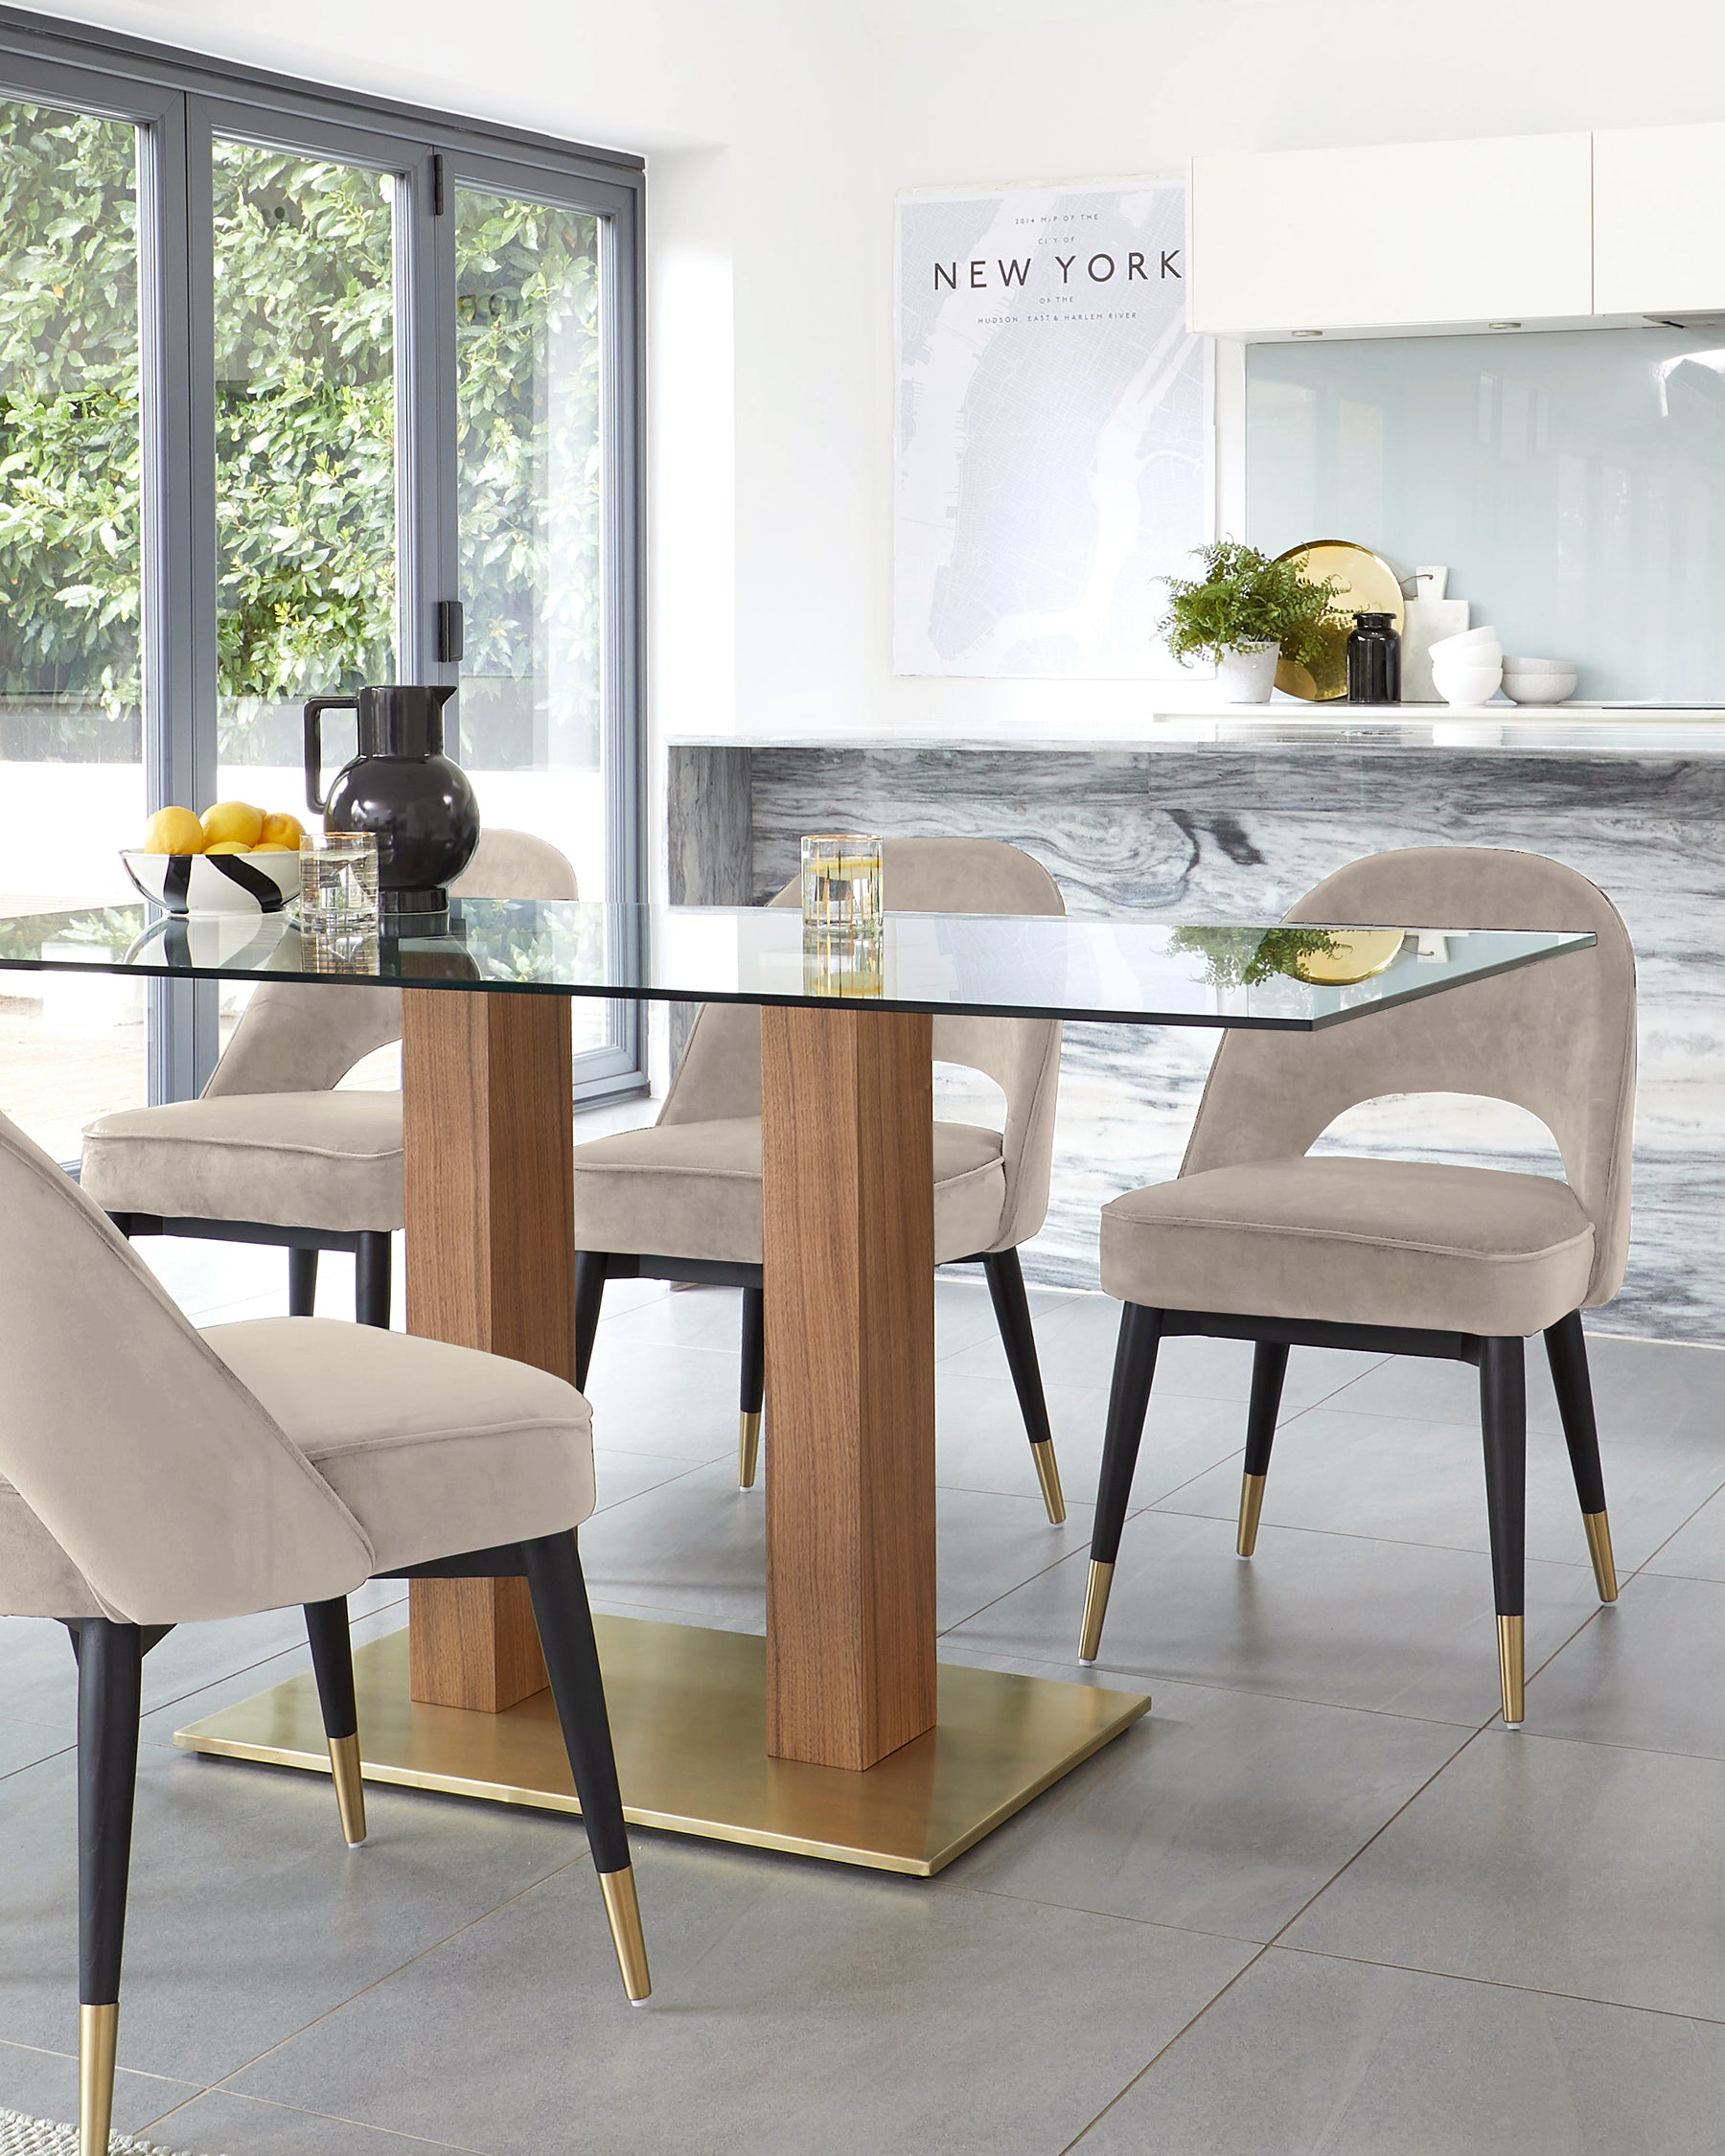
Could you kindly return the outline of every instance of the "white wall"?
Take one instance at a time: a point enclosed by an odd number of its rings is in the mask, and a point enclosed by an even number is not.
[[[824,728],[887,718],[951,726],[1013,714],[1073,729],[1142,707],[1138,685],[895,679],[890,670],[893,195],[903,187],[1173,172],[1192,150],[1418,138],[1721,117],[1725,108],[1725,13],[1707,0],[1672,0],[1655,14],[1596,0],[1456,0],[1439,11],[1391,1],[1322,12],[1274,0],[302,0],[283,18],[218,0],[82,0],[74,11],[118,28],[373,90],[647,152],[651,171],[654,709],[659,731],[737,722]],[[1417,220],[1442,204],[1313,204],[1314,245],[1417,244]]]

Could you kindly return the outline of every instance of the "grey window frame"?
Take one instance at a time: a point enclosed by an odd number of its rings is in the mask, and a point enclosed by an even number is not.
[[[210,143],[217,134],[355,160],[402,176],[398,286],[398,529],[401,558],[398,637],[402,674],[425,681],[454,681],[458,668],[437,658],[436,602],[457,595],[453,184],[464,179],[594,211],[606,236],[608,475],[605,758],[610,889],[615,899],[645,898],[644,450],[645,172],[642,159],[254,69],[0,5],[0,94],[130,122],[140,127],[139,220],[144,458],[143,562],[145,749],[150,803],[215,797],[217,756],[214,308]],[[150,1097],[180,1099],[199,1091],[216,1059],[217,1009],[213,983],[151,983]],[[646,1089],[646,1043],[636,1005],[611,1005],[611,1045],[577,1058],[575,1099],[591,1103]]]

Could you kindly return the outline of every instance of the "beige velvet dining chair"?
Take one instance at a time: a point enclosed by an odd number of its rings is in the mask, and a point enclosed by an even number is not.
[[[1101,1214],[1101,1285],[1122,1303],[1079,1659],[1095,1661],[1161,1341],[1184,1334],[1255,1342],[1236,1548],[1241,1558],[1254,1554],[1289,1347],[1305,1344],[1461,1360],[1478,1365],[1504,1722],[1520,1724],[1524,1707],[1525,1337],[1543,1333],[1600,1600],[1614,1601],[1617,1589],[1581,1311],[1607,1303],[1621,1286],[1627,1256],[1636,1055],[1635,965],[1630,939],[1611,901],[1576,871],[1533,854],[1457,847],[1395,852],[1356,861],[1318,885],[1286,915],[1290,923],[1593,931],[1596,946],[1305,1035],[1228,1032],[1216,1054],[1178,1178],[1116,1199]],[[1558,1145],[1564,1177],[1309,1151],[1346,1109],[1389,1095],[1474,1094],[1519,1105],[1543,1121]]]
[[[285,1246],[288,1251],[290,1315],[312,1314],[320,1250],[353,1251],[356,1259],[356,1316],[361,1323],[389,1326],[392,1235],[404,1225],[402,1105],[400,1090],[339,1089],[339,1082],[363,1057],[401,1039],[401,992],[395,988],[265,981],[256,987],[210,1080],[198,1099],[120,1111],[100,1117],[85,1130],[80,1182],[126,1236],[164,1235]],[[556,848],[528,833],[488,828],[468,869],[452,887],[456,896],[572,900],[579,896],[575,870]]]
[[[593,1512],[591,1414],[581,1393],[557,1376],[503,1358],[401,1334],[309,1318],[261,1319],[196,1331],[95,1204],[11,1123],[0,1117],[0,1318],[9,1342],[0,1403],[0,1613],[64,1622],[77,1654],[81,2156],[107,2156],[145,1654],[175,1624],[304,1606],[345,1839],[356,1846],[366,1834],[346,1594],[370,1578],[526,1575],[565,1745],[629,1997],[645,1998],[650,1985],[597,1654],[574,1529]]]
[[[760,1013],[750,1005],[702,1005],[656,1124],[594,1140],[576,1148],[577,1383],[585,1383],[608,1278],[643,1277],[740,1286],[743,1290],[739,1483],[753,1486],[764,1399],[762,1149]],[[933,1059],[982,1072],[1004,1093],[1003,1130],[937,1119],[933,1131],[935,1262],[982,1265],[1050,1523],[1065,1521],[1065,1507],[1018,1250],[1044,1224],[1049,1189],[1061,1039],[1058,1021],[935,1016]],[[1063,898],[1049,874],[1024,851],[1000,841],[970,838],[898,838],[884,842],[884,902],[893,911],[1046,916],[1064,913]],[[790,883],[769,903],[781,907],[799,905],[799,883]]]

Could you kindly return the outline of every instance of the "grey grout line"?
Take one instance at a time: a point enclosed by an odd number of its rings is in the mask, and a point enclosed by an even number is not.
[[[1520,1994],[1572,2001],[1627,2014],[1650,2014],[1680,2022],[1725,2028],[1725,2017],[1705,2015],[1698,2012],[1641,2005],[1589,1993],[1566,1991],[1544,1985],[1511,1984],[1506,1980],[1381,1960],[1366,1955],[1351,1955],[1332,1950],[1277,1944],[1275,1950],[1319,1961],[1330,1961],[1431,1978],[1439,1982],[1480,1985]]]
[[[1267,1944],[1259,1947],[1243,1967],[1189,2018],[1115,2094],[1060,2152],[1060,2156],[1070,2156],[1094,2129],[1153,2070],[1208,2012],[1232,1991],[1270,1950]]]
[[[71,1738],[67,1742],[59,1744],[34,1759],[0,1774],[0,1781],[30,1772],[54,1760],[64,1758],[68,1754],[76,1751],[76,1738]],[[39,1725],[20,1725],[34,1728]]]
[[[153,2133],[175,2118],[190,2110],[204,2095],[218,2094],[229,2102],[254,2104],[262,2111],[274,2111],[290,2116],[302,2116],[349,2126],[364,2134],[377,2136],[380,2145],[394,2139],[421,2148],[454,2151],[456,2156],[494,2156],[492,2152],[386,2128],[378,2128],[341,2114],[327,2114],[297,2105],[290,2105],[252,2097],[218,2085],[201,2090],[169,2111],[146,2122],[138,2131]]]
[[[1423,1780],[1359,1846],[1258,1949],[1248,1963],[1176,2032],[1066,2147],[1061,2156],[1068,2156],[1128,2094],[1144,2079],[1184,2036],[1254,1968],[1287,1932],[1403,1814],[1476,1741],[1489,1723],[1464,1736],[1450,1755]]]
[[[207,2088],[206,2092],[245,2098],[246,2092],[232,2088],[233,2081],[294,2041],[433,1954],[572,1869],[591,1868],[591,1851],[585,1846],[577,1853],[494,1905],[454,1927],[450,1932],[427,1943],[401,1963],[378,1975],[277,2039]],[[388,2128],[372,2128],[376,2131],[393,2131]]]

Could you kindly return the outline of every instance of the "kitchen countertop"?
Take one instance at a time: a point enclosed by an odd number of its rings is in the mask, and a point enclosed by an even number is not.
[[[1288,699],[1262,705],[1208,706],[1149,711],[1140,719],[1061,732],[1011,721],[948,730],[924,723],[842,728],[829,733],[773,728],[709,734],[680,731],[667,738],[668,748],[734,747],[829,750],[920,747],[958,752],[1134,752],[1211,745],[1236,747],[1490,750],[1530,754],[1612,754],[1674,757],[1725,755],[1725,708],[1616,707],[1574,703],[1539,710],[1500,702],[1476,707],[1309,705]]]

